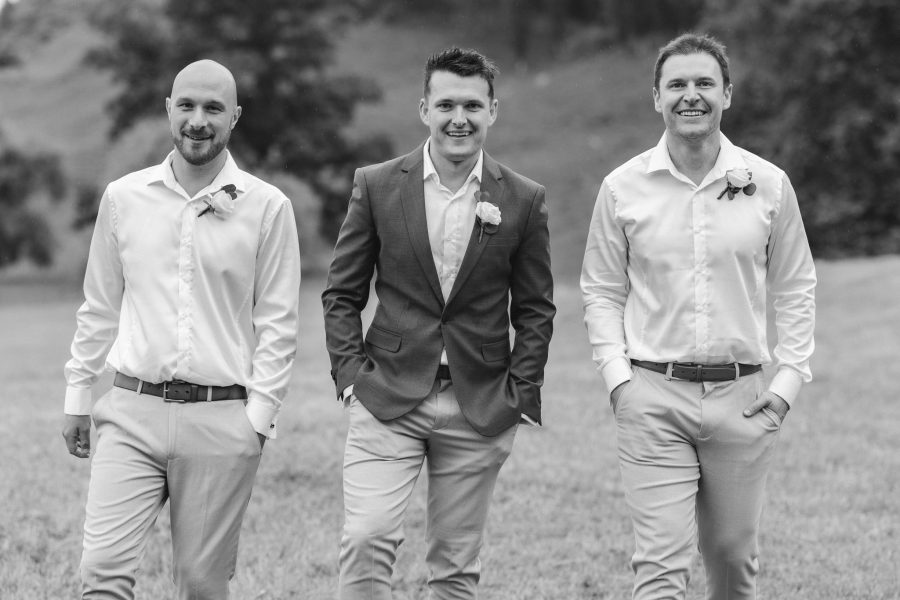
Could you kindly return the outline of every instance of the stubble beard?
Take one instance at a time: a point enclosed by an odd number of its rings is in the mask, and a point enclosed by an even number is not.
[[[174,145],[185,161],[194,166],[202,166],[207,164],[216,158],[226,147],[230,137],[230,132],[227,132],[221,139],[217,140],[214,137],[206,151],[196,152],[191,151],[190,146],[193,141],[183,131],[177,136],[173,136]]]

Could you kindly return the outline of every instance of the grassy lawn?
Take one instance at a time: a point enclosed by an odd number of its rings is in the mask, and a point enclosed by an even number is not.
[[[782,430],[778,464],[772,472],[762,536],[760,599],[898,599],[900,456],[900,407],[895,392],[900,374],[900,304],[900,257],[873,260],[820,263],[819,321],[813,383],[806,387]],[[631,573],[628,564],[632,540],[614,456],[614,432],[605,390],[593,370],[582,324],[579,294],[571,276],[559,283],[556,298],[560,309],[544,388],[545,428],[521,429],[496,491],[483,563],[482,597],[493,600],[630,598]],[[0,375],[8,407],[0,424],[0,437],[9,443],[0,492],[0,598],[55,599],[76,597],[82,521],[90,465],[67,455],[60,433],[63,390],[62,366],[67,358],[79,296],[77,291],[52,287],[21,289],[5,284],[0,294]],[[304,320],[292,391],[283,413],[279,439],[267,446],[243,532],[238,571],[231,594],[238,599],[333,599],[341,517],[340,473],[345,417],[333,398],[318,298],[323,282],[308,278],[303,285]],[[426,574],[423,562],[424,504],[420,485],[407,518],[407,535],[396,574],[397,599],[421,599]],[[153,533],[139,579],[139,598],[166,598],[172,594],[167,516],[165,511]],[[689,599],[703,598],[702,570],[697,566]],[[110,386],[105,376],[96,393]]]

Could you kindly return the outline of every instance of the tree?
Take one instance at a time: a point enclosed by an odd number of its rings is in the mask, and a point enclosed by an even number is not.
[[[0,135],[0,230],[0,269],[25,257],[42,267],[52,263],[53,236],[46,219],[30,202],[39,192],[46,192],[51,200],[59,201],[65,191],[65,181],[57,157],[49,154],[26,155],[7,145],[4,136]]]
[[[143,0],[132,2],[98,4],[92,20],[100,29],[109,33],[112,42],[89,53],[88,61],[111,71],[121,90],[110,105],[114,137],[143,117],[159,114],[162,99],[169,95],[174,74],[191,61],[207,57],[227,65],[235,74],[243,113],[230,147],[248,166],[287,171],[306,182],[322,201],[322,227],[324,235],[334,238],[345,210],[352,167],[386,158],[391,152],[389,142],[381,136],[352,141],[344,131],[358,103],[377,100],[381,93],[372,82],[357,76],[339,76],[328,73],[336,33],[360,15],[361,5],[325,0],[217,0]]]
[[[817,256],[900,252],[900,101],[900,62],[895,59],[900,46],[900,4],[893,0],[761,0],[757,2],[718,1],[712,5],[710,24],[740,55],[732,109],[726,113],[726,130],[741,144],[771,160],[786,170],[798,192],[811,247]]]
[[[52,202],[59,202],[65,193],[65,178],[58,157],[49,153],[24,153],[12,147],[0,130],[0,226],[0,268],[26,258],[41,266],[52,264],[54,237],[46,218],[35,205],[34,201],[42,192],[47,194]],[[6,4],[0,12],[0,68],[15,68],[21,63],[20,54],[31,49],[33,45],[45,41],[55,29],[65,22],[64,12],[52,5],[52,0],[34,0],[23,5]]]

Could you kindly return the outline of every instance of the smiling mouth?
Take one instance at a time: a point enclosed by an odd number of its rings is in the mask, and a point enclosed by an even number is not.
[[[685,117],[697,117],[705,115],[705,111],[693,109],[689,109],[691,110],[686,110],[678,111],[678,115]]]
[[[183,132],[182,135],[196,142],[205,141],[211,139],[211,136],[202,134],[192,134],[187,132]]]
[[[462,138],[470,136],[473,132],[463,131],[449,131],[445,133],[449,137],[458,138]]]

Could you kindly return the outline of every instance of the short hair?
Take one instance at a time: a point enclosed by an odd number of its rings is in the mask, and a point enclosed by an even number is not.
[[[660,49],[655,65],[654,82],[654,88],[658,89],[663,65],[667,59],[674,55],[687,55],[699,53],[705,53],[711,55],[718,63],[722,72],[724,87],[730,85],[729,60],[726,53],[726,47],[715,38],[707,34],[685,33],[672,40]]]
[[[443,50],[431,56],[426,63],[424,75],[424,92],[427,97],[429,93],[429,88],[432,75],[435,71],[447,71],[462,77],[480,76],[487,82],[490,100],[494,100],[494,78],[500,71],[492,61],[474,49],[463,49],[454,46]]]

